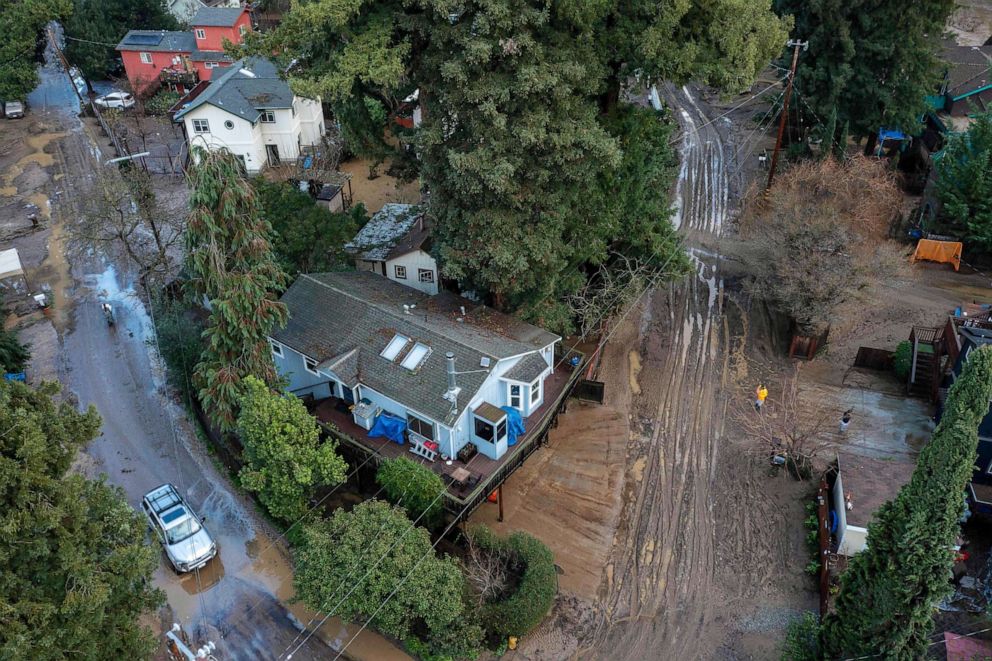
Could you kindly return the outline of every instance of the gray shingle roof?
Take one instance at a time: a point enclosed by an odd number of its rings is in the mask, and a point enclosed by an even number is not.
[[[190,25],[197,27],[232,27],[244,11],[241,7],[231,8],[223,8],[201,7],[190,22]]]
[[[508,379],[525,383],[531,383],[547,370],[549,366],[543,357],[538,353],[533,353],[523,358],[503,376]]]
[[[192,53],[196,47],[194,35],[187,31],[135,30],[130,30],[116,47],[117,51],[168,52]]]
[[[175,115],[177,120],[204,104],[209,104],[253,122],[257,121],[263,109],[292,108],[293,94],[285,80],[282,79],[273,63],[267,59],[254,57],[240,60],[224,70],[222,74],[210,82],[206,90]]]
[[[345,250],[356,255],[360,259],[370,261],[384,261],[390,258],[394,247],[401,242],[414,227],[421,216],[421,210],[415,205],[395,203],[387,203],[373,216],[351,241],[344,246]]]
[[[206,61],[231,62],[232,58],[223,51],[212,51],[194,50],[189,58],[194,61]]]
[[[560,339],[555,335],[462,298],[451,295],[430,296],[368,272],[301,275],[281,298],[289,309],[290,316],[286,327],[272,334],[274,339],[322,363],[328,361],[339,362],[341,371],[352,371],[348,352],[355,350],[357,380],[416,411],[447,424],[453,423],[450,403],[442,398],[447,389],[445,355],[449,350],[455,354],[458,375],[459,411],[474,397],[491,372],[480,367],[482,357],[489,357],[493,367],[499,359],[532,352]],[[405,354],[401,352],[393,362],[379,355],[396,334],[427,345],[432,350],[419,368],[412,372],[398,364]],[[408,315],[403,312],[403,304],[416,306]],[[345,380],[351,375],[339,374]]]

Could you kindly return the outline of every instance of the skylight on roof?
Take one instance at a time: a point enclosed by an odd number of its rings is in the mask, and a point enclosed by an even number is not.
[[[380,355],[390,361],[394,361],[401,351],[407,344],[410,340],[406,337],[400,334],[396,334],[390,341]]]
[[[401,363],[404,368],[413,371],[417,369],[424,361],[430,353],[430,347],[418,342],[417,342],[408,353]]]

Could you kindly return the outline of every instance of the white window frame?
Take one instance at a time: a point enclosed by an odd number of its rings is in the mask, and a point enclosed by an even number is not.
[[[424,283],[428,283],[433,284],[435,281],[434,275],[434,271],[430,269],[418,269],[418,278],[419,282]]]
[[[276,123],[276,119],[274,111],[268,110],[262,110],[259,121],[262,123]]]
[[[247,25],[243,24],[242,23],[239,27],[239,32],[240,36],[244,36],[247,32]]]
[[[207,119],[192,119],[191,121],[193,129],[195,134],[201,134],[210,133],[209,123]]]
[[[307,372],[313,375],[318,376],[317,368],[318,362],[314,359],[308,356],[304,356],[304,367]]]
[[[398,265],[394,265],[394,277],[397,279],[407,279],[407,272],[405,266]]]
[[[542,381],[539,377],[534,383],[530,385],[530,405],[532,406],[541,398]]]
[[[428,440],[433,442],[437,442],[437,429],[434,422],[419,415],[407,411],[407,427],[410,432]],[[431,430],[431,436],[426,436],[418,431],[415,430],[411,427],[411,423],[415,420],[421,424],[419,425],[428,425]]]
[[[269,339],[270,346],[272,354],[277,357],[282,358],[284,357],[283,349],[281,344],[275,340]]]
[[[213,61],[205,61],[203,66],[207,69],[213,69],[219,67],[219,62]]]
[[[201,28],[196,28],[195,31],[195,36],[197,40],[205,40],[206,37],[205,30]]]
[[[508,383],[508,402],[510,406],[519,410],[522,410],[522,403],[523,399],[522,392],[522,387],[520,384]],[[514,388],[518,389],[516,395],[512,394]],[[516,399],[516,403],[514,403],[514,399]]]
[[[385,348],[380,352],[380,356],[390,361],[394,361],[410,341],[410,338],[398,333],[388,342]]]
[[[139,55],[140,61],[144,64],[153,64],[152,56],[150,52],[140,52]]]
[[[413,347],[409,350],[404,358],[401,362],[401,366],[410,371],[415,371],[420,368],[432,353],[431,347],[420,342],[416,342]],[[423,354],[415,363],[410,361],[415,357],[418,352]]]

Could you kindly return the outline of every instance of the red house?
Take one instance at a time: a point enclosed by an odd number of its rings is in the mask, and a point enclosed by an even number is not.
[[[225,39],[236,45],[242,42],[244,34],[252,29],[247,8],[220,8],[202,7],[192,19],[190,31],[165,31],[131,30],[117,46],[122,58],[128,80],[134,92],[140,95],[153,93],[162,83],[185,93],[201,80],[210,80],[213,68],[229,66],[232,60],[222,51]]]

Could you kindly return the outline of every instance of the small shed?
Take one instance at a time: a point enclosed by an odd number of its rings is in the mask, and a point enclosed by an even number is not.
[[[316,197],[317,204],[326,208],[330,211],[335,213],[342,212],[346,209],[343,184],[328,183],[322,185]]]
[[[838,470],[833,490],[832,503],[836,525],[834,532],[837,542],[837,553],[852,556],[866,548],[869,524],[875,512],[886,502],[893,499],[902,487],[909,482],[916,462],[907,456],[906,458],[893,457],[884,460],[864,457],[841,449],[837,459]]]
[[[0,251],[0,291],[11,291],[24,295],[27,291],[27,284],[17,248],[6,249],[7,250]]]

